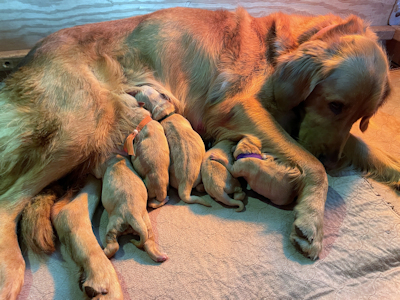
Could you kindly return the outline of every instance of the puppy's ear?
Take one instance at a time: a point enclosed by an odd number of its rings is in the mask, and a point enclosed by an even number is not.
[[[262,146],[261,140],[256,137],[257,136],[249,135],[245,135],[238,143],[234,151],[233,155],[235,159],[240,154],[244,153],[249,154],[247,153],[261,154],[261,150]]]
[[[324,79],[323,69],[325,61],[327,57],[327,44],[322,41],[310,41],[303,44],[294,52],[281,56],[278,62],[277,67],[272,79],[273,81],[274,96],[278,109],[286,111],[291,109],[297,106],[309,96],[318,83]]]

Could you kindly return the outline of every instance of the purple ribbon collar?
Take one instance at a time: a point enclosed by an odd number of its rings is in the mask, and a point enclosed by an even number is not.
[[[262,156],[260,154],[252,153],[241,153],[243,154],[239,154],[236,158],[236,160],[240,160],[239,159],[251,157],[254,158],[262,159]]]

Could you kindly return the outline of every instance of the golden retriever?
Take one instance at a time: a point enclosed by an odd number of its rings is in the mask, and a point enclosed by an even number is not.
[[[384,102],[389,92],[388,61],[374,34],[361,19],[351,16],[345,19],[332,15],[315,17],[288,15],[277,13],[256,19],[240,8],[234,12],[181,8],[171,8],[146,15],[102,23],[84,25],[61,30],[40,41],[30,52],[14,73],[5,80],[0,95],[0,299],[16,299],[23,283],[25,265],[18,243],[15,228],[21,212],[30,200],[50,183],[75,170],[86,173],[105,161],[134,128],[129,122],[130,109],[119,95],[129,90],[139,82],[146,83],[156,79],[180,101],[174,102],[177,112],[185,116],[204,139],[239,141],[245,134],[253,134],[262,141],[262,150],[298,167],[304,175],[294,211],[295,218],[290,239],[305,255],[315,260],[322,248],[324,206],[328,187],[326,170],[317,157],[330,167],[339,159],[392,186],[399,186],[400,166],[398,161],[363,144],[352,136],[347,144],[351,125],[361,117],[361,130],[367,129],[369,119]],[[105,280],[85,283],[88,291],[90,285],[105,298],[118,294],[114,274]]]

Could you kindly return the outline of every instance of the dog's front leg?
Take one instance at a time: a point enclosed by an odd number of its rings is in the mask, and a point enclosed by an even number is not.
[[[365,174],[366,176],[389,185],[393,188],[400,189],[400,161],[392,156],[379,149],[364,142],[362,139],[351,134],[345,145],[343,152],[343,156],[339,163],[341,167],[352,165],[357,169]]]
[[[210,107],[207,111],[204,119],[207,132],[219,140],[230,140],[237,141],[249,134],[256,136],[262,141],[262,151],[269,153],[298,168],[304,175],[300,187],[297,203],[294,209],[295,219],[290,237],[293,244],[303,253],[312,259],[316,259],[322,249],[324,208],[327,195],[328,185],[327,175],[323,166],[315,157],[303,148],[286,133],[266,110],[262,106],[258,100],[251,98],[249,99],[229,99]]]
[[[122,299],[123,297],[120,285],[115,271],[111,263],[104,253],[97,241],[92,230],[91,219],[90,217],[100,201],[101,186],[100,182],[90,176],[84,187],[75,198],[71,199],[66,198],[61,200],[54,205],[52,211],[52,221],[61,242],[65,246],[66,250],[72,258],[82,270],[82,276],[81,287],[89,298],[102,299]]]

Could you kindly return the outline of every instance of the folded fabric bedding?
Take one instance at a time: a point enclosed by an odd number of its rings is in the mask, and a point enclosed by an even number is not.
[[[329,177],[330,184],[325,212],[323,250],[319,260],[312,261],[300,255],[288,240],[293,220],[293,211],[275,207],[265,200],[251,193],[245,210],[239,213],[216,202],[209,208],[199,205],[189,205],[179,200],[175,190],[170,191],[171,201],[163,207],[151,211],[150,215],[157,242],[162,250],[168,254],[169,260],[161,264],[154,263],[144,251],[139,250],[129,242],[131,236],[119,238],[121,247],[112,261],[120,280],[125,299],[400,299],[400,218],[388,203],[399,200],[398,196],[388,193],[383,196],[366,180],[353,171],[348,171],[337,177]],[[53,255],[40,258],[23,248],[27,266],[24,287],[18,299],[83,299],[83,294],[78,288],[79,269],[67,255],[62,258],[63,246],[59,246]],[[106,212],[99,207],[93,217],[93,230],[98,237],[104,235],[108,219]]]

